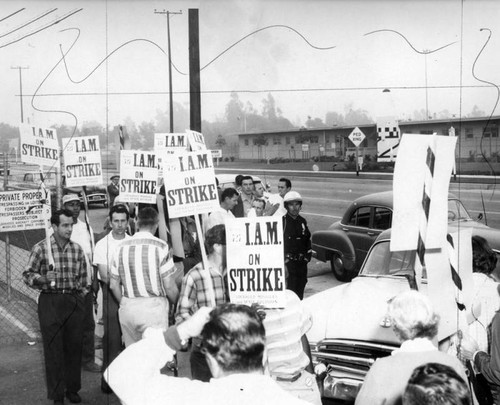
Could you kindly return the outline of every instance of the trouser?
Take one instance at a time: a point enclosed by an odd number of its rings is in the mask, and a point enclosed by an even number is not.
[[[142,339],[142,334],[147,327],[154,327],[161,328],[166,331],[168,327],[169,304],[166,297],[132,298],[123,297],[120,303],[119,312],[119,319],[122,331],[124,342],[126,347]]]
[[[120,354],[122,346],[122,341],[120,324],[118,316],[119,305],[116,299],[113,295],[109,287],[109,285],[101,281],[102,300],[103,310],[103,326],[104,332],[102,341],[103,359],[102,370],[104,371],[113,360]]]
[[[278,384],[283,390],[287,391],[294,396],[311,404],[321,405],[321,397],[315,375],[312,374],[304,370],[301,375],[297,380],[293,381],[289,381],[275,380]]]
[[[81,359],[84,306],[84,298],[76,294],[55,293],[51,294],[41,292],[38,303],[38,314],[43,343],[46,375],[46,381],[48,398],[54,400],[63,399],[65,391],[78,392],[81,387]]]
[[[302,300],[303,299],[305,287],[307,283],[307,261],[303,260],[298,261],[290,260],[286,264],[288,272],[287,289],[291,290],[296,293],[298,297]]]
[[[201,381],[205,382],[209,382],[212,377],[212,374],[208,365],[205,355],[201,350],[201,338],[193,338],[190,358],[190,362],[192,379]]]
[[[83,334],[82,349],[82,364],[93,363],[95,360],[95,323],[93,311],[93,293],[90,291],[85,295],[84,302]]]

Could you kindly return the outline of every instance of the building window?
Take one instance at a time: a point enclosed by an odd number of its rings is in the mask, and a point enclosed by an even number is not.
[[[244,145],[247,146],[249,146],[249,139],[245,139],[244,141]]]
[[[319,137],[317,136],[311,136],[310,139],[310,143],[315,143],[316,145],[319,141]]]
[[[289,145],[291,142],[290,136],[289,138],[288,135],[285,139],[286,143],[286,145]]]
[[[495,127],[490,127],[485,130],[484,137],[487,138],[491,137],[494,138],[498,138],[498,129]]]
[[[280,145],[281,143],[281,137],[279,136],[274,136],[273,139],[273,145]]]
[[[465,137],[469,139],[473,138],[473,128],[465,128]]]

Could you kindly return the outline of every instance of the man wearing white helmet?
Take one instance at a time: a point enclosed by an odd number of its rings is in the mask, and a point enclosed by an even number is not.
[[[312,255],[311,242],[311,234],[307,226],[307,222],[303,217],[299,215],[302,205],[302,197],[298,192],[290,191],[284,197],[284,205],[287,212],[283,217],[284,251],[285,259],[285,263],[288,273],[287,284],[287,288],[295,292],[302,301],[304,292],[307,281],[307,265],[310,260]]]

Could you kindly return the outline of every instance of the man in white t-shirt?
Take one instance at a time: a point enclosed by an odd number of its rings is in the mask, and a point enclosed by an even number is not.
[[[81,208],[80,198],[77,194],[71,193],[63,196],[62,203],[64,208],[72,212],[73,220],[73,230],[71,236],[71,241],[80,245],[85,253],[85,257],[89,271],[87,279],[89,292],[85,295],[84,304],[83,337],[82,350],[82,369],[86,371],[98,373],[102,368],[95,363],[95,323],[93,309],[94,305],[93,300],[93,282],[96,277],[92,266],[93,260],[94,235],[92,227],[79,219]]]
[[[96,244],[94,255],[94,265],[98,268],[101,287],[103,295],[103,311],[104,333],[102,341],[103,355],[103,363],[102,370],[104,371],[113,360],[121,353],[122,341],[118,312],[119,306],[109,287],[110,279],[109,273],[114,255],[122,241],[131,238],[126,232],[129,219],[129,213],[128,208],[124,205],[119,204],[112,207],[109,214],[109,223],[112,231]],[[103,378],[101,381],[101,390],[105,393],[111,393],[111,390]]]
[[[238,198],[239,196],[237,190],[233,188],[227,188],[223,190],[221,196],[221,200],[220,207],[209,214],[207,221],[204,224],[204,228],[205,232],[209,229],[216,225],[225,225],[227,218],[236,218],[231,210],[238,204]]]

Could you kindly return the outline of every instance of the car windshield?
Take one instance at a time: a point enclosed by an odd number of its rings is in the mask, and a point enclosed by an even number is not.
[[[448,199],[448,222],[459,221],[467,221],[472,219],[466,209],[463,205],[460,200],[456,199]]]
[[[411,276],[414,274],[415,250],[407,251],[391,252],[389,239],[375,244],[372,248],[361,270],[360,275],[367,276],[402,276],[400,277]]]

